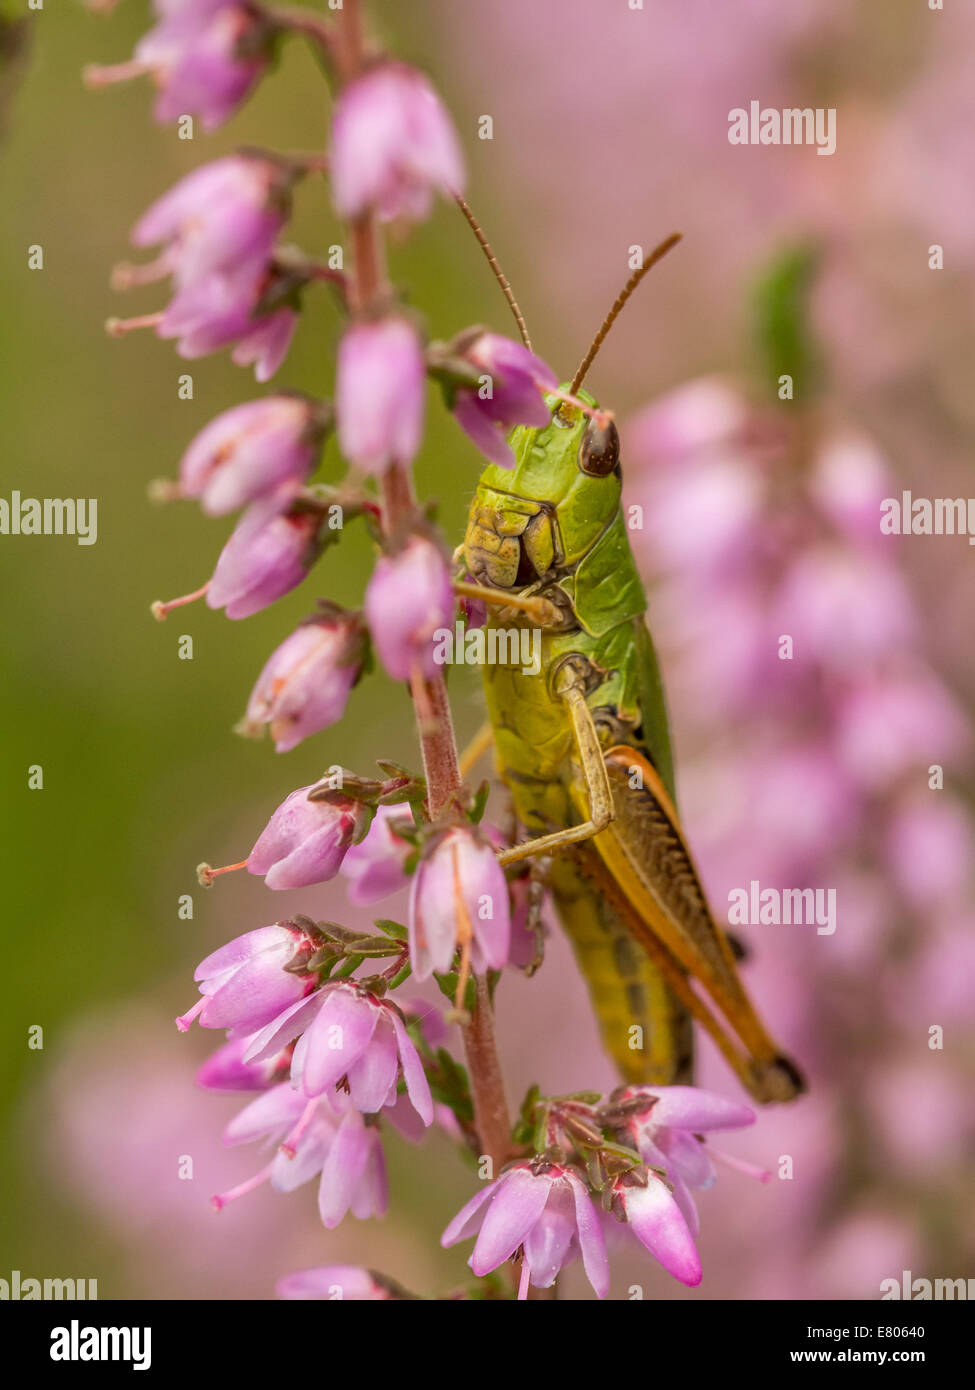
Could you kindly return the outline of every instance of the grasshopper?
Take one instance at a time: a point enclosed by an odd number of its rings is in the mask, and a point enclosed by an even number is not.
[[[487,604],[488,626],[538,626],[541,630],[541,667],[536,675],[515,664],[483,665],[483,683],[498,772],[528,838],[498,854],[503,865],[544,857],[547,885],[588,985],[605,1047],[627,1083],[664,1084],[690,1080],[693,1057],[692,1022],[706,1030],[750,1094],[760,1102],[787,1101],[804,1089],[800,1072],[772,1041],[745,991],[730,941],[710,910],[677,813],[670,731],[659,667],[645,619],[646,597],[630,546],[621,500],[620,442],[616,426],[581,385],[612,323],[643,275],[680,237],[663,242],[626,283],[573,380],[547,399],[552,419],[544,428],[517,427],[509,437],[517,464],[511,472],[492,464],[483,472],[472,501],[464,544],[457,552],[468,575],[456,587]],[[462,204],[514,310],[527,346],[530,342],[509,288],[468,208]]]

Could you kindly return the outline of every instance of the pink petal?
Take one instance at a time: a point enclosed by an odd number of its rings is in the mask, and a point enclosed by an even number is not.
[[[252,1064],[267,1060],[275,1056],[301,1033],[324,1001],[321,991],[317,991],[291,1005],[252,1037],[243,1058],[245,1063]]]
[[[348,1070],[348,1077],[351,1099],[357,1110],[364,1114],[376,1113],[386,1105],[391,1092],[395,1092],[398,1070],[398,1059],[395,1035],[384,1017],[380,1016],[370,1043],[360,1057]]]
[[[647,1118],[651,1124],[674,1126],[695,1132],[713,1129],[741,1128],[755,1122],[755,1114],[749,1107],[713,1092],[690,1086],[675,1085],[667,1087],[647,1087],[647,1091],[659,1098]]]
[[[466,1204],[447,1226],[441,1237],[441,1246],[448,1248],[473,1234],[479,1224],[478,1214],[482,1206],[493,1194],[498,1186],[498,1182],[489,1182]]]
[[[675,1199],[663,1181],[651,1175],[647,1188],[633,1187],[625,1190],[625,1204],[627,1217],[635,1235],[657,1260],[678,1280],[688,1286],[695,1286],[700,1283],[702,1275],[700,1260],[686,1221]]]
[[[313,1096],[328,1090],[357,1062],[370,1044],[379,1016],[378,1008],[340,986],[330,991],[317,1017],[303,1038],[303,1054],[300,1066],[302,1087],[306,1095]]]
[[[334,1229],[349,1209],[357,1187],[365,1173],[370,1157],[369,1140],[362,1117],[355,1111],[349,1111],[343,1119],[323,1169],[319,1195],[319,1209],[322,1221],[327,1229]]]
[[[479,1278],[505,1262],[523,1242],[545,1207],[552,1183],[548,1177],[534,1177],[524,1168],[517,1168],[502,1176],[483,1221],[469,1266]]]
[[[389,1011],[399,1052],[400,1061],[409,1099],[427,1127],[432,1123],[434,1114],[432,1098],[426,1074],[419,1055],[402,1021],[394,1011]]]
[[[566,1177],[571,1186],[575,1207],[576,1226],[581,1254],[585,1271],[590,1283],[599,1298],[604,1298],[609,1294],[610,1278],[609,1266],[602,1226],[597,1212],[584,1185],[574,1174],[568,1173]]]

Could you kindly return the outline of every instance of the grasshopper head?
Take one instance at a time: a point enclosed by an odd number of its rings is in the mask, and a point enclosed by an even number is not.
[[[517,427],[509,438],[517,463],[512,471],[492,465],[483,472],[472,506],[465,541],[465,559],[474,580],[501,589],[522,589],[577,563],[594,544],[619,507],[621,488],[619,435],[612,420],[587,414],[554,396],[547,398],[552,414],[551,423],[541,428]],[[597,404],[585,391],[579,397],[594,408]]]

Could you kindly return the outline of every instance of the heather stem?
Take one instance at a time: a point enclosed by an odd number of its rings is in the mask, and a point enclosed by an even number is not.
[[[465,1053],[471,1084],[476,1126],[482,1153],[491,1157],[496,1172],[511,1155],[511,1125],[495,1037],[493,1009],[485,980],[476,981],[476,1004],[469,1023],[463,1030]],[[462,784],[449,702],[443,675],[439,673],[421,689],[411,688],[417,720],[427,787],[427,807],[434,818],[447,804]],[[353,266],[350,276],[350,298],[353,308],[359,312],[376,304],[386,292],[383,245],[375,217],[367,212],[352,224]],[[362,69],[366,55],[360,0],[346,0],[339,14],[337,63],[342,86],[355,79]],[[409,470],[394,464],[382,478],[383,530],[388,536],[413,506],[413,490]]]

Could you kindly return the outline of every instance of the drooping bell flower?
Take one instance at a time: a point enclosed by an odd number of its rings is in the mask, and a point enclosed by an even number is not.
[[[513,467],[514,455],[505,437],[515,425],[543,427],[550,423],[551,413],[543,394],[558,387],[558,379],[546,363],[521,344],[500,335],[480,330],[474,330],[453,345],[453,351],[480,375],[479,386],[457,386],[453,396],[453,412],[457,421],[482,453],[493,462],[505,468]]]
[[[428,216],[435,191],[449,196],[462,191],[465,179],[461,148],[449,117],[429,82],[417,71],[401,63],[382,62],[351,83],[340,95],[333,117],[330,168],[334,204],[342,217],[351,220],[371,210],[384,220],[399,219],[418,221]]]
[[[512,1257],[521,1246],[524,1251],[519,1298],[526,1298],[529,1284],[542,1288],[551,1287],[563,1267],[580,1254],[588,1279],[600,1299],[609,1293],[609,1269],[601,1224],[584,1182],[574,1170],[564,1165],[536,1161],[513,1164],[495,1181],[486,1185],[457,1215],[442,1234],[441,1244],[448,1248],[480,1230],[469,1263],[476,1276],[483,1277]]]
[[[253,1038],[246,1054],[247,1061],[259,1061],[275,1055],[297,1037],[291,1068],[291,1080],[307,1098],[330,1092],[344,1079],[352,1102],[360,1112],[373,1115],[396,1101],[398,1079],[402,1077],[410,1103],[425,1125],[433,1123],[433,1107],[430,1090],[420,1058],[396,1007],[352,980],[326,983],[316,994],[289,1006]]]
[[[268,724],[278,752],[288,751],[308,737],[329,727],[343,716],[350,692],[361,674],[368,647],[359,615],[341,610],[335,605],[323,605],[320,611],[301,624],[272,654],[257,680],[238,733],[256,735]]]
[[[282,485],[303,483],[313,469],[324,435],[326,420],[320,404],[300,395],[272,395],[231,408],[217,416],[193,440],[181,460],[178,495],[199,500],[206,516],[220,516],[275,493]]]
[[[233,1144],[264,1139],[281,1144],[271,1161],[252,1178],[211,1200],[218,1210],[267,1181],[278,1192],[291,1192],[321,1173],[319,1188],[319,1212],[326,1229],[334,1229],[349,1211],[359,1219],[384,1215],[389,1195],[379,1129],[367,1123],[343,1093],[326,1094],[310,1101],[285,1082],[257,1097],[226,1127],[224,1143]]]
[[[490,842],[471,825],[454,826],[433,841],[420,862],[412,881],[408,923],[410,958],[415,978],[422,981],[435,972],[448,972],[458,947],[469,952],[470,965],[478,974],[488,969],[500,970],[508,960],[510,941],[510,910],[507,883]]]
[[[271,258],[275,243],[290,213],[290,174],[276,162],[255,155],[235,154],[204,164],[182,178],[145,212],[132,232],[133,244],[140,247],[163,245],[159,260],[147,266],[121,267],[115,277],[121,287],[171,275],[178,289],[200,282],[212,275],[230,275],[246,267],[264,266]]]
[[[267,888],[278,890],[294,889],[328,881],[335,876],[358,829],[364,812],[362,803],[338,795],[331,799],[310,800],[308,794],[320,784],[313,784],[293,791],[274,813],[246,860],[247,872],[264,877]]]
[[[647,1168],[635,1168],[614,1181],[611,1191],[612,1211],[619,1219],[628,1223],[636,1237],[670,1274],[684,1284],[693,1287],[700,1283],[702,1275],[700,1260],[690,1229],[678,1203],[666,1181]]]
[[[353,322],[346,330],[339,345],[336,380],[336,404],[338,443],[346,460],[369,474],[380,474],[394,464],[408,465],[416,456],[422,439],[425,402],[425,366],[422,345],[414,326],[400,314],[385,318]]]
[[[196,969],[194,978],[199,984],[202,999],[176,1022],[181,1031],[186,1031],[197,1017],[202,1027],[234,1029],[246,1033],[260,1029],[289,1006],[309,994],[317,985],[317,977],[301,969],[318,947],[301,924],[287,920],[245,933],[207,956]]]
[[[395,680],[406,680],[417,672],[428,679],[436,673],[434,633],[453,624],[456,601],[447,564],[438,547],[424,536],[412,536],[398,553],[381,556],[376,563],[365,594],[364,609],[375,648],[384,667]]]
[[[691,1189],[705,1190],[715,1182],[714,1155],[763,1180],[770,1178],[768,1173],[716,1154],[704,1139],[709,1131],[742,1128],[754,1123],[756,1114],[747,1106],[698,1087],[675,1085],[671,1086],[626,1086],[614,1092],[611,1102],[620,1117],[617,1127],[624,1141],[636,1149],[646,1164],[663,1169],[692,1235],[697,1236],[699,1224]]]
[[[206,594],[207,605],[213,609],[224,608],[229,619],[242,619],[260,611],[297,586],[304,578],[324,547],[323,514],[319,508],[295,503],[283,510],[277,498],[252,504],[244,514],[220,555]]]
[[[96,88],[148,74],[159,90],[154,113],[159,122],[170,122],[188,113],[199,117],[206,131],[217,128],[237,109],[267,66],[272,50],[274,28],[250,6],[237,0],[155,0],[159,21],[137,44],[131,61],[113,66],[90,65],[85,71],[86,84]]]

